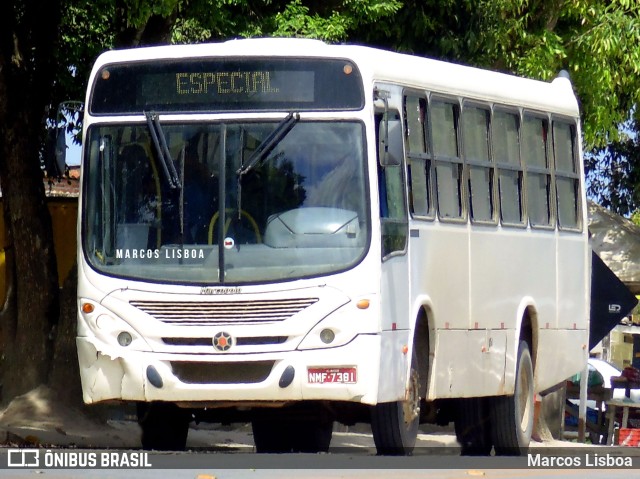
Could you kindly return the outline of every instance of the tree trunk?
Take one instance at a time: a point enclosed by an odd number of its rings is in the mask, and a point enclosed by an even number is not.
[[[73,267],[63,285],[60,297],[60,315],[54,347],[52,369],[48,384],[54,391],[58,400],[65,404],[78,408],[83,406],[82,392],[76,344],[77,318],[78,311],[77,302],[77,267]]]
[[[8,400],[46,382],[52,358],[52,341],[59,312],[58,283],[51,220],[46,204],[41,171],[37,162],[26,160],[30,157],[37,159],[37,149],[30,145],[37,144],[38,134],[29,135],[23,122],[5,131],[0,164],[0,182],[8,227],[12,234],[16,273],[15,284],[16,314],[14,323],[7,326],[3,348],[4,355],[3,368],[3,400]]]
[[[46,382],[51,366],[53,338],[59,313],[59,291],[51,219],[46,203],[39,153],[46,109],[51,97],[55,56],[61,12],[60,0],[3,0],[0,4],[0,181],[6,225],[11,234],[15,265],[15,315],[6,315],[3,326],[2,401],[5,402]]]
[[[129,48],[143,46],[169,44],[171,41],[171,32],[176,20],[178,11],[176,7],[170,16],[165,17],[158,15],[150,15],[145,23],[137,27],[128,23],[126,11],[122,9],[116,9],[120,13],[116,17],[115,21],[116,27],[116,33],[113,45],[117,48]]]
[[[65,287],[62,321],[58,324],[60,313],[60,296],[50,214],[46,202],[39,153],[47,108],[51,101],[54,82],[56,47],[60,36],[61,0],[0,0],[0,181],[6,225],[12,236],[11,258],[14,263],[14,284],[7,305],[0,314],[0,334],[2,357],[0,368],[2,390],[1,401],[5,402],[42,384],[50,384],[62,400],[81,399],[75,342],[76,309],[74,274]],[[157,43],[168,43],[172,26],[177,14],[177,5],[167,18],[152,14],[141,28],[128,28],[124,22],[117,23],[119,17],[127,20],[126,8],[116,18],[121,46]],[[116,2],[123,9],[123,2]]]

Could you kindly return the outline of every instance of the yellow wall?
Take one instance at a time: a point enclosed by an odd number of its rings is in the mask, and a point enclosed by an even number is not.
[[[609,360],[619,368],[622,369],[631,365],[631,361],[633,354],[633,344],[632,335],[613,330],[610,334],[610,356]]]
[[[76,244],[77,210],[77,198],[53,198],[48,198],[48,205],[52,218],[54,247],[56,252],[57,260],[59,283],[61,287],[75,262],[77,243]],[[7,274],[5,258],[5,251],[8,246],[3,212],[0,208],[0,309],[6,298],[6,286]]]
[[[48,204],[52,219],[54,246],[56,252],[59,282],[61,287],[76,261],[77,245],[77,223],[78,203],[76,198],[49,198]]]

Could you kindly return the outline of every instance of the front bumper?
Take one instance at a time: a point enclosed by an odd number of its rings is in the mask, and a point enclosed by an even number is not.
[[[88,404],[108,400],[143,401],[162,401],[209,404],[216,403],[235,404],[265,402],[283,402],[309,400],[343,401],[371,404],[377,403],[380,362],[381,336],[373,334],[356,335],[347,345],[333,348],[256,354],[175,354],[129,351],[104,344],[95,338],[76,337],[84,401]],[[309,383],[307,369],[311,367],[334,368],[353,367],[357,368],[357,381],[353,383]],[[254,373],[261,368],[265,374]],[[293,368],[293,379],[289,378]]]

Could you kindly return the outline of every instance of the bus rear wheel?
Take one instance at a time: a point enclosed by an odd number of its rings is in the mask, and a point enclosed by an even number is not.
[[[148,450],[171,451],[180,451],[185,450],[191,416],[188,410],[183,409],[172,403],[160,402],[154,402],[150,403],[140,402],[137,405],[137,411],[138,423],[142,429],[141,440],[143,449]]]
[[[372,408],[371,417],[371,427],[378,455],[408,455],[412,453],[416,442],[420,416],[420,381],[415,352],[415,348],[412,360],[407,396],[405,400],[378,404]]]
[[[491,411],[492,435],[496,455],[523,455],[529,445],[533,429],[534,417],[534,388],[533,365],[527,341],[520,341],[518,349],[518,357],[516,369],[516,379],[514,396],[500,396],[492,398]]]
[[[461,451],[462,455],[489,455],[492,448],[491,430],[489,416],[489,398],[479,397],[481,398],[462,398],[457,400],[457,407],[456,416],[454,421],[456,437],[461,447]]]

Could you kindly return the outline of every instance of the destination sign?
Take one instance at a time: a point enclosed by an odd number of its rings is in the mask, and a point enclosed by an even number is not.
[[[199,59],[164,60],[106,65],[97,74],[90,102],[91,114],[131,114],[149,110],[170,112],[201,111],[326,110],[349,109],[361,109],[364,104],[362,81],[358,71],[352,63],[346,60],[277,58]]]
[[[277,94],[282,90],[271,83],[273,78],[277,75],[275,72],[263,71],[252,71],[250,72],[207,72],[185,73],[176,73],[176,92],[180,95],[190,95],[207,94],[210,92],[221,95],[230,94],[255,94],[259,92],[265,94]],[[306,72],[302,72],[301,75],[310,76],[309,80],[313,82],[313,76]],[[307,87],[305,90],[310,91]]]
[[[304,71],[232,71],[180,72],[165,74],[149,74],[142,77],[140,94],[136,97],[138,104],[163,103],[169,102],[174,104],[208,102],[289,102],[313,102],[315,90],[314,85],[314,72]]]

